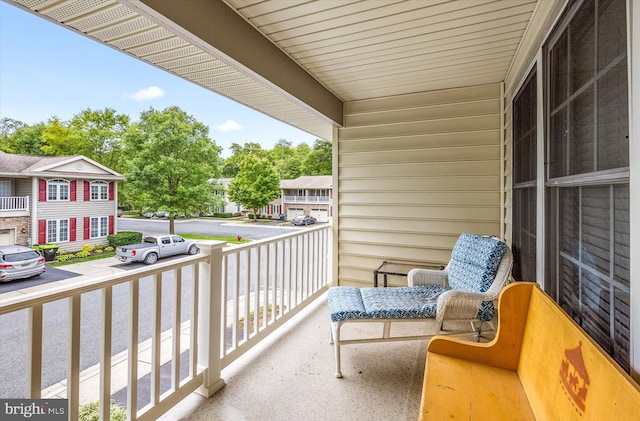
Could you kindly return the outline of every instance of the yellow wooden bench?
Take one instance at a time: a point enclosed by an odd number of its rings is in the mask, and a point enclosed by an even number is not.
[[[517,282],[506,287],[500,295],[497,332],[494,340],[488,343],[473,343],[449,337],[435,336],[430,342],[428,348],[421,406],[421,420],[623,420],[640,420],[640,386],[626,373],[554,302],[534,283]]]

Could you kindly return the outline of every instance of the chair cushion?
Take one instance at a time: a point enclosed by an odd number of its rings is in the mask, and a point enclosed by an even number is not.
[[[368,318],[364,306],[359,288],[351,287],[336,286],[328,289],[328,303],[331,320],[335,322],[353,319],[357,319]]]
[[[440,294],[448,289],[438,285],[425,285],[423,286],[388,288],[361,288],[362,298],[367,316],[371,318],[388,319],[425,318],[434,318],[436,314],[436,309],[437,299]]]
[[[449,268],[448,281],[450,289],[466,291],[485,292],[489,289],[494,279],[501,260],[506,249],[506,244],[500,240],[489,236],[480,236],[466,233],[462,233],[453,249]]]

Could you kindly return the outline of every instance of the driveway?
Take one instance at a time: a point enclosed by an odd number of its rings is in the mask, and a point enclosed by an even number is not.
[[[48,284],[80,276],[80,274],[67,270],[60,269],[48,266],[45,272],[39,276],[7,282],[0,283],[0,294],[20,290],[45,284]]]

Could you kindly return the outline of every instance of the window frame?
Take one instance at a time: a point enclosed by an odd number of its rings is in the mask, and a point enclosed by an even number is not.
[[[47,243],[64,243],[70,241],[70,232],[71,226],[69,218],[64,218],[60,219],[46,219],[46,239]],[[64,232],[61,222],[66,222],[66,239],[60,239],[61,232]],[[55,239],[50,235],[52,230],[50,225],[55,223]]]
[[[47,181],[46,190],[47,194],[46,198],[48,202],[66,202],[70,201],[71,193],[71,184],[68,180],[60,179],[51,179]],[[61,198],[63,195],[63,191],[62,187],[66,187],[66,198]],[[52,196],[51,186],[55,189]]]
[[[105,238],[108,236],[109,224],[109,220],[108,216],[96,216],[94,217],[90,217],[89,237],[91,239]]]
[[[90,196],[89,194],[90,201],[109,201],[109,183],[101,180],[90,181]]]

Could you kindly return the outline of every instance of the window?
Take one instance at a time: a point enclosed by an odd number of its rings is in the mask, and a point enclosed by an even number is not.
[[[548,220],[545,225],[549,232],[547,258],[549,264],[545,275],[547,288],[562,307],[626,370],[630,371],[629,336],[630,317],[629,224],[629,131],[626,29],[626,2],[622,0],[586,0],[574,2],[559,24],[546,47],[548,76],[547,143],[546,147],[548,164],[546,178]]]
[[[69,201],[69,187],[70,183],[65,180],[47,180],[47,201]]]
[[[11,191],[11,181],[9,180],[0,180],[0,197],[8,197],[12,196]]]
[[[108,217],[104,216],[105,217],[91,217],[90,222],[90,238],[100,238],[108,236]]]
[[[47,220],[47,243],[57,243],[69,241],[69,219],[62,219],[60,220]]]
[[[103,181],[94,181],[90,183],[90,201],[104,200],[108,200],[109,196],[108,190],[109,184]]]
[[[536,281],[536,211],[537,143],[537,84],[535,68],[527,77],[522,87],[515,96],[513,103],[513,208],[513,224],[512,247],[514,258],[513,277],[518,280]]]

